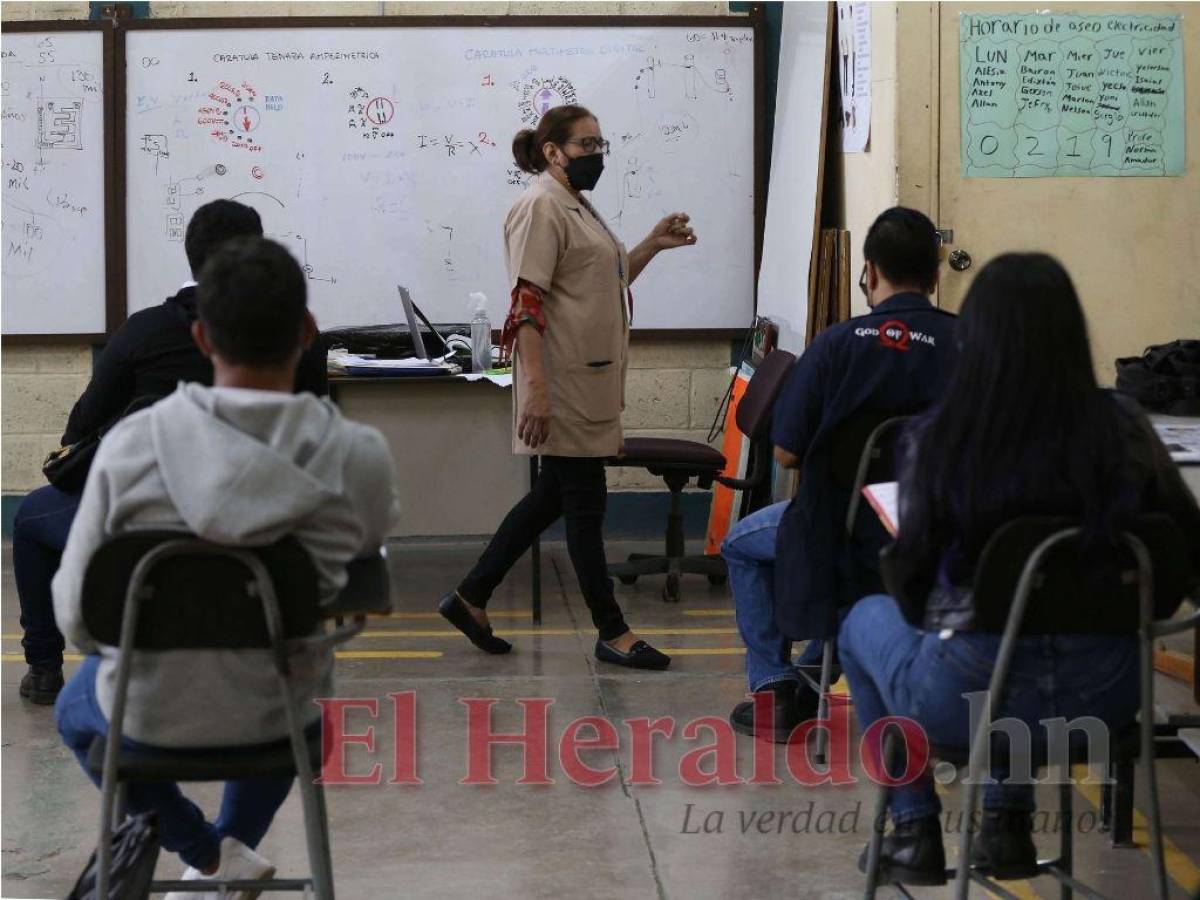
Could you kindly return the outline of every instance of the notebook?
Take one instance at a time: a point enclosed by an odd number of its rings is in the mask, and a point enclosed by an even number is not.
[[[874,510],[885,527],[892,536],[896,536],[898,532],[898,483],[894,481],[867,485],[862,488],[862,494]]]

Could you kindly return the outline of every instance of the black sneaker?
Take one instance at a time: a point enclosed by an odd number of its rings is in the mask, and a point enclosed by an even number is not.
[[[925,816],[895,826],[892,832],[883,837],[878,880],[880,884],[896,883],[920,886],[938,886],[946,883],[946,865],[940,820],[937,816]],[[858,867],[860,872],[866,872],[869,848],[864,848],[859,858]]]
[[[1038,873],[1037,853],[1032,837],[1033,821],[1030,812],[1010,810],[985,810],[979,834],[972,840],[971,853],[971,863],[981,872],[998,880],[1021,880],[1035,877]]]
[[[789,679],[765,685],[759,693],[773,694],[774,721],[772,728],[767,729],[765,723],[761,728],[756,726],[753,700],[742,701],[730,713],[729,720],[734,730],[740,733],[776,743],[786,743],[795,727],[816,715],[818,704],[816,693],[805,683]]]
[[[64,684],[64,679],[61,667],[35,665],[29,668],[21,681],[19,689],[20,696],[38,705],[53,705]]]

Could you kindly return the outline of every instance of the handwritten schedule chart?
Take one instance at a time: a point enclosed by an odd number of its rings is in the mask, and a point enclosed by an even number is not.
[[[1181,27],[1178,16],[1098,15],[996,15],[964,14],[960,16],[961,167],[963,177],[1161,176],[1182,174],[1185,161],[1184,62]]]

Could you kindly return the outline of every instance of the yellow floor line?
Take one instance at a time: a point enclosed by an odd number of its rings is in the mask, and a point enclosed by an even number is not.
[[[1191,896],[1200,888],[1200,867],[1164,833],[1163,840],[1165,865],[1169,877]],[[1087,775],[1087,768],[1083,766],[1076,766],[1071,769],[1076,782],[1075,788],[1084,798],[1090,804],[1098,810],[1100,805],[1101,785],[1081,783]],[[1149,858],[1152,858],[1149,847],[1150,842],[1149,823],[1145,816],[1135,809],[1133,813],[1133,838],[1139,850]]]
[[[438,650],[352,650],[334,652],[337,659],[436,659],[443,657],[443,652]],[[24,655],[17,653],[5,653],[0,655],[0,661],[7,662],[24,662]],[[67,653],[63,655],[65,661],[74,662],[82,661],[85,657],[81,654]]]
[[[337,651],[334,656],[339,659],[437,659],[443,656],[442,651],[425,651],[421,650],[413,651],[366,650]]]
[[[380,616],[373,616],[370,618],[386,619],[417,620],[443,620],[442,614],[436,611],[430,612],[398,612]],[[532,610],[526,609],[525,610],[497,611],[489,610],[488,614],[490,619],[505,618],[529,618],[532,614]]]
[[[439,629],[415,629],[396,628],[363,631],[358,637],[363,638],[438,638],[461,637],[460,632],[451,628]],[[637,627],[636,634],[643,635],[676,636],[709,635],[728,635],[737,633],[735,628],[689,628]],[[535,636],[592,636],[592,632],[563,628],[497,628],[494,633],[500,636],[512,637]]]
[[[668,655],[681,656],[729,655],[742,655],[746,652],[744,647],[722,647],[720,648],[659,648]]]
[[[731,609],[700,609],[684,610],[683,614],[687,616],[696,617],[726,617],[733,616],[735,611]]]

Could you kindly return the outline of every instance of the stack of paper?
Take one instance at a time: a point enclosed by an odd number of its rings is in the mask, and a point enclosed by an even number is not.
[[[898,482],[893,481],[868,485],[862,488],[862,494],[877,514],[881,522],[892,536],[896,536],[898,532]]]

